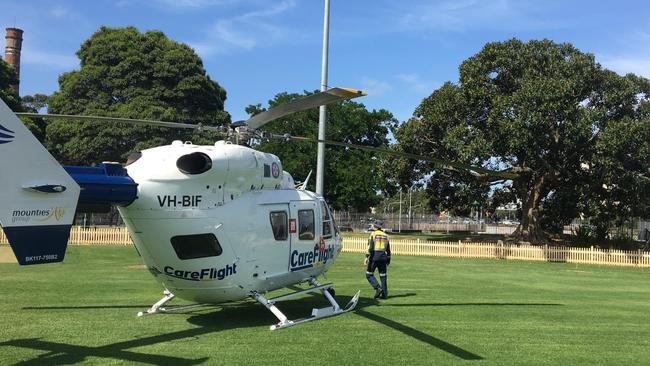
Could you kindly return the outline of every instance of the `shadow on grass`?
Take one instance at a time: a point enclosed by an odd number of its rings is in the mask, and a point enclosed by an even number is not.
[[[53,306],[31,307],[23,307],[22,310],[81,310],[104,309],[126,309],[130,308],[147,309],[152,305],[89,305],[87,306]]]
[[[355,312],[356,314],[389,327],[417,340],[425,343],[465,360],[482,360],[483,357],[461,348],[457,346],[391,319],[363,310],[367,307],[375,305],[383,307],[428,307],[451,306],[563,306],[563,304],[549,303],[489,303],[485,302],[469,303],[423,303],[403,304],[405,303],[392,304],[388,301],[384,300],[379,301],[375,299],[367,298],[361,298]],[[391,299],[415,296],[415,293],[404,293],[389,296],[389,300]]]
[[[88,357],[112,359],[123,362],[136,362],[155,365],[194,365],[203,363],[211,359],[207,357],[191,359],[165,355],[135,352],[129,349],[202,336],[232,329],[251,327],[269,326],[278,321],[274,316],[255,301],[247,300],[218,306],[217,310],[206,313],[201,313],[197,310],[161,314],[156,316],[186,316],[189,323],[198,327],[159,335],[122,341],[101,346],[87,346],[48,341],[38,338],[19,339],[0,342],[0,349],[4,346],[10,346],[38,350],[46,352],[34,358],[16,363],[16,365],[58,365],[88,362]],[[282,303],[282,309],[289,317],[304,316],[305,311],[320,303],[327,303],[322,296],[317,300],[311,296]],[[98,309],[145,308],[149,306],[133,305],[93,305],[89,306],[61,306],[39,307],[25,307],[24,310],[40,310],[61,309],[93,311]]]
[[[423,303],[401,304],[387,304],[385,303],[381,306],[402,307],[440,307],[463,306],[564,306],[564,304],[550,303]]]
[[[482,360],[483,357],[438,338],[412,327],[403,324],[396,321],[365,310],[365,308],[378,305],[381,306],[410,306],[407,304],[391,304],[384,300],[379,300],[365,297],[360,299],[359,303],[355,312],[358,315],[384,325],[402,333],[405,335],[439,349],[452,355],[465,360]],[[390,295],[389,299],[401,298],[406,297],[416,296],[415,292]]]
[[[355,313],[366,318],[382,324],[400,332],[417,340],[425,343],[465,360],[482,360],[483,357],[440,339],[403,324],[387,318],[359,309]]]
[[[354,313],[365,318],[389,327],[417,340],[428,344],[457,357],[467,360],[482,360],[483,357],[461,348],[457,346],[391,319],[363,310],[375,306],[393,306],[385,300],[380,300],[367,297],[360,297]],[[389,299],[401,298],[417,296],[417,293],[406,293],[390,294]],[[344,304],[352,298],[350,297],[340,296],[336,299],[341,303]],[[408,304],[393,304],[396,306],[404,305],[409,306]],[[312,293],[311,296],[318,296],[318,294]]]
[[[17,365],[53,365],[68,364],[85,361],[90,357],[106,358],[120,361],[153,364],[195,365],[208,361],[209,357],[191,359],[165,355],[134,352],[129,349],[143,347],[239,328],[269,326],[278,320],[253,300],[223,305],[218,310],[198,314],[196,310],[176,313],[164,314],[158,316],[169,316],[175,314],[179,316],[188,316],[187,322],[196,326],[195,328],[147,337],[128,340],[95,347],[46,341],[39,338],[20,339],[0,342],[0,346],[12,346],[48,352],[35,358],[17,363]],[[405,335],[462,359],[467,360],[483,360],[481,356],[395,320],[374,313],[368,310],[375,306],[398,306],[402,307],[439,306],[558,306],[562,304],[522,303],[455,303],[391,304],[390,299],[416,296],[415,292],[390,295],[389,300],[378,300],[362,296],[354,312],[358,315],[398,331]],[[281,310],[290,318],[294,319],[305,315],[306,309],[329,304],[319,295],[280,303]],[[125,305],[103,306],[58,307],[45,307],[23,308],[30,310],[65,309],[77,309],[84,310],[122,308],[144,308],[139,305]],[[352,298],[348,296],[337,296],[339,303],[344,304]]]
[[[199,327],[164,334],[118,342],[96,347],[53,342],[35,338],[11,340],[0,343],[0,347],[9,346],[39,350],[48,352],[35,358],[16,363],[16,365],[56,365],[71,364],[85,361],[89,362],[88,357],[93,357],[111,359],[123,362],[136,362],[155,365],[194,365],[206,362],[209,357],[191,359],[165,355],[135,352],[130,349],[191,338],[236,328],[249,327],[256,327],[270,324],[273,315],[268,314],[255,303],[251,302],[247,302],[226,306],[208,314],[194,315],[187,320]],[[79,309],[83,310],[119,308],[128,308],[136,306],[118,305],[111,306],[48,307],[52,309]],[[171,313],[158,315],[163,316],[174,315]],[[192,312],[179,313],[186,316]]]
[[[196,336],[205,333],[203,329],[195,328],[193,329],[156,336],[115,343],[103,346],[93,347],[46,341],[36,338],[12,340],[0,343],[0,346],[11,346],[44,351],[48,351],[48,353],[40,355],[36,358],[19,362],[14,365],[57,365],[70,364],[87,361],[87,357],[109,358],[120,361],[138,362],[146,364],[193,365],[199,364],[204,362],[209,358],[190,359],[154,354],[149,354],[133,352],[127,349]]]

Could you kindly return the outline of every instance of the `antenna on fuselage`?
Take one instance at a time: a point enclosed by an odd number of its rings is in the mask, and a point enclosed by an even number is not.
[[[307,186],[312,173],[312,171],[311,169],[306,178],[301,184],[296,187],[296,189],[301,190],[306,190],[306,188]]]

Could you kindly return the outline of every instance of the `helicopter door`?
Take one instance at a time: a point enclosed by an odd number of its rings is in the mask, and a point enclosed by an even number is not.
[[[264,259],[265,274],[269,277],[273,277],[277,275],[286,274],[286,257],[290,250],[289,219],[289,208],[288,204],[279,204],[267,206],[267,210],[264,210],[266,216],[263,220],[270,222],[270,226],[272,234],[271,245],[265,245],[257,249]]]
[[[315,201],[291,201],[290,206],[289,233],[291,240],[291,251],[289,259],[289,271],[297,271],[307,269],[320,265],[319,250],[320,227],[315,223],[320,222],[320,213]]]

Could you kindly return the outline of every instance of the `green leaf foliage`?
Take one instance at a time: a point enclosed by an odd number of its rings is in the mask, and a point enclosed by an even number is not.
[[[8,64],[4,61],[0,59],[0,97],[8,106],[11,110],[16,111],[21,111],[20,99],[16,92],[11,86],[16,84],[18,80],[14,70],[12,66]]]
[[[379,168],[382,157],[366,151],[336,146],[327,146],[325,158],[324,194],[331,206],[336,209],[351,209],[364,213],[380,201],[379,192],[385,189],[386,183]],[[328,105],[327,139],[347,143],[387,148],[388,144],[387,134],[390,126],[397,124],[392,114],[385,110],[367,110],[364,105],[356,102],[348,101],[337,104]],[[317,155],[317,143],[294,141],[289,142],[273,139],[261,142],[257,148],[262,151],[273,153],[282,160],[284,170],[289,171],[297,181],[303,181],[312,170],[308,188],[313,190],[315,186]],[[296,113],[267,124],[262,129],[272,133],[317,138],[319,113],[318,108]],[[270,108],[312,93],[306,92],[302,94],[281,93],[268,103]],[[247,112],[254,114],[262,111],[261,106],[248,106]]]
[[[38,94],[22,96],[21,101],[24,110],[29,110],[35,113],[47,108],[47,102],[49,97],[47,95],[36,93]]]
[[[634,218],[650,218],[650,136],[650,120],[646,118],[636,120],[629,117],[625,117],[620,120],[612,121],[600,132],[595,144],[594,153],[590,169],[593,179],[583,187],[585,200],[580,206],[592,219],[592,223],[596,225],[596,234],[599,239],[603,239],[609,236],[611,228],[629,225]]]
[[[26,95],[21,98],[21,103],[22,111],[33,113],[37,113],[47,107],[47,102],[48,96],[44,94],[36,94],[34,95]],[[46,130],[47,124],[43,118],[24,118],[23,116],[22,120],[38,140],[42,143],[45,141]]]
[[[13,112],[34,111],[26,107],[21,99],[11,85],[15,85],[18,81],[15,71],[11,65],[0,59],[0,97]],[[41,119],[33,120],[25,118],[21,120],[39,140],[43,142],[45,131],[45,127],[44,123]]]
[[[542,227],[556,230],[579,214],[579,204],[595,200],[591,183],[603,178],[595,169],[612,163],[609,171],[630,170],[628,175],[612,173],[611,178],[616,181],[648,173],[648,161],[638,161],[639,151],[647,149],[649,139],[638,136],[638,144],[610,147],[611,140],[631,137],[621,131],[636,131],[629,124],[647,126],[648,100],[648,80],[632,75],[623,77],[601,67],[591,54],[581,52],[570,44],[558,44],[548,40],[524,42],[514,39],[504,42],[489,43],[478,53],[461,63],[459,83],[446,83],[417,106],[413,117],[394,133],[402,150],[495,169],[508,168],[519,177],[500,186],[521,204],[522,214],[518,235],[526,241],[543,241]],[[485,181],[466,179],[458,172],[444,173],[437,167],[420,163],[410,163],[411,179],[428,178],[432,192],[453,191],[445,196],[460,196],[464,202],[485,193]],[[637,183],[616,185],[628,194],[640,188]],[[468,196],[468,185],[475,193]],[[439,178],[452,174],[450,179]]]
[[[113,28],[103,27],[82,44],[77,54],[80,60],[80,69],[62,74],[59,78],[60,89],[48,99],[50,113],[107,116],[171,121],[194,124],[219,125],[229,123],[230,117],[224,110],[226,91],[207,75],[200,59],[189,46],[170,40],[161,31],[149,31],[142,33],[133,27]],[[167,143],[175,139],[188,140],[198,143],[211,141],[187,131],[106,123],[55,121],[47,126],[47,146],[63,164],[90,164],[103,161],[122,161],[130,152]]]

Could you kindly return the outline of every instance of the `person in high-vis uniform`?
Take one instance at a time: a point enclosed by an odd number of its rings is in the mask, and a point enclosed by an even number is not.
[[[376,290],[374,298],[379,298],[386,299],[388,295],[387,280],[387,267],[390,263],[391,256],[389,239],[387,234],[382,229],[382,223],[376,220],[372,226],[372,231],[370,234],[368,245],[368,251],[366,254],[365,264],[367,265],[366,273],[366,277],[371,286]],[[380,286],[374,275],[375,269],[378,269],[381,282]]]

